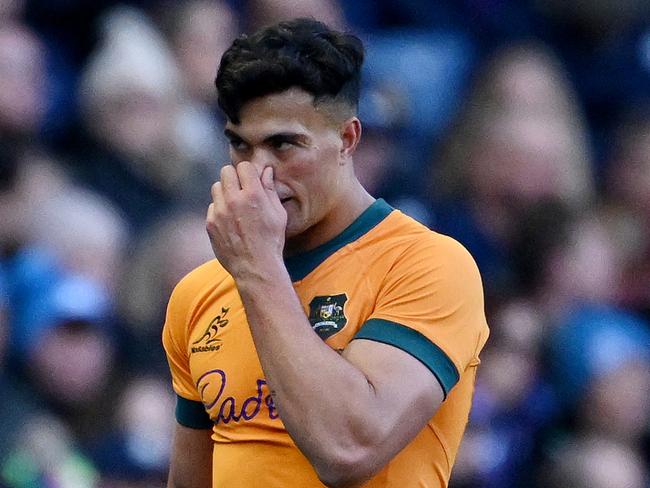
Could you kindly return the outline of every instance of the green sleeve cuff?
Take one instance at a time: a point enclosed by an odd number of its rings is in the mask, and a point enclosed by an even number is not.
[[[432,372],[439,382],[443,390],[445,398],[459,380],[459,374],[454,364],[442,350],[421,333],[404,325],[383,319],[368,319],[353,338],[371,340],[394,346],[408,353],[420,361]]]
[[[186,399],[178,395],[177,398],[175,413],[176,419],[178,423],[186,427],[194,429],[211,429],[214,425],[204,407],[203,403]]]

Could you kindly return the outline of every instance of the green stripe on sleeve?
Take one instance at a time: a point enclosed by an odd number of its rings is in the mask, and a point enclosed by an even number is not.
[[[421,333],[404,325],[383,319],[368,319],[354,337],[356,339],[364,339],[376,341],[394,346],[410,354],[424,364],[436,377],[443,389],[445,398],[459,380],[459,374],[454,364],[442,350]]]
[[[175,413],[176,419],[178,423],[186,427],[194,429],[211,429],[214,425],[204,407],[203,403],[186,399],[178,395],[177,398]]]

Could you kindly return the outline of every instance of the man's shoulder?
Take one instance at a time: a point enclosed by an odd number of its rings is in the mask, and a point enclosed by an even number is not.
[[[377,236],[378,240],[388,243],[392,242],[400,246],[404,254],[411,255],[416,254],[429,257],[435,260],[449,260],[474,261],[468,250],[458,241],[454,238],[431,229],[409,216],[398,210],[394,210],[386,221],[384,227]]]
[[[197,310],[204,304],[212,300],[215,294],[231,292],[235,288],[232,278],[215,258],[203,264],[191,271],[180,280],[173,290],[169,299],[164,328],[167,334],[174,335],[187,339],[187,335],[192,328]]]
[[[183,277],[177,284],[174,289],[170,300],[186,302],[193,301],[202,294],[204,290],[212,289],[221,283],[232,278],[215,258],[195,268]]]

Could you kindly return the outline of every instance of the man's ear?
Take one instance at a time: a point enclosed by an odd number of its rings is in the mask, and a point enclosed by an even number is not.
[[[351,158],[356,149],[361,137],[362,129],[360,121],[357,117],[351,117],[342,124],[340,133],[342,142],[341,153],[342,160],[347,160]]]

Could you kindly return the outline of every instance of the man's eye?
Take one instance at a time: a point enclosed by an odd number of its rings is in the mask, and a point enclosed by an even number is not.
[[[289,149],[295,145],[291,142],[286,140],[279,140],[271,142],[272,146],[275,150],[284,151]]]
[[[244,151],[247,147],[247,146],[243,141],[239,140],[230,140],[229,142],[231,147],[235,150],[238,151]]]

